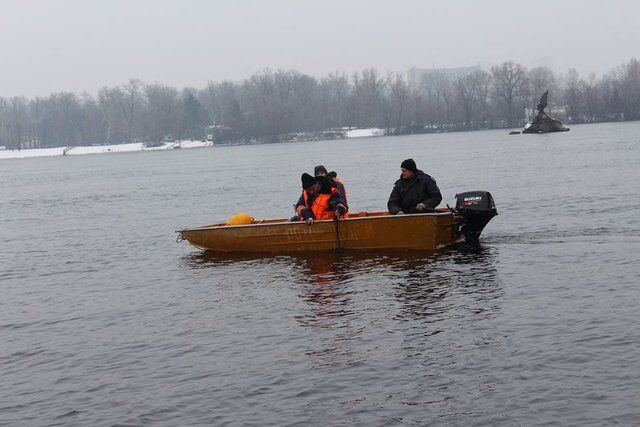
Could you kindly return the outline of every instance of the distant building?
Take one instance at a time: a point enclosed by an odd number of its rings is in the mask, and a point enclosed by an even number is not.
[[[450,78],[451,80],[468,75],[475,71],[480,70],[481,66],[472,66],[470,67],[446,68],[411,68],[407,73],[407,81],[410,86],[414,87],[418,87],[424,76],[432,74],[441,74]]]
[[[5,150],[6,150],[6,146],[2,145],[0,145],[0,151]]]

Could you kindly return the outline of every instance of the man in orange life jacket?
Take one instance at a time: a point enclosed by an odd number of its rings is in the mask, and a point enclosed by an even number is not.
[[[336,185],[338,189],[343,197],[347,207],[348,208],[347,192],[344,184],[341,180],[337,178],[337,173],[333,171],[328,173],[324,165],[319,165],[314,167],[314,174],[316,177],[321,176],[325,176],[332,180]]]
[[[335,186],[338,190],[342,196],[344,200],[344,206],[349,209],[347,197],[347,192],[344,184],[341,180],[337,178],[337,173],[333,171],[328,173],[326,167],[322,165],[319,165],[314,167],[314,174],[316,178],[321,177],[325,177],[328,181],[330,186]],[[304,197],[304,192],[300,197],[297,202],[294,206],[297,213],[297,207],[305,204]],[[298,215],[291,218],[291,221],[297,221],[300,219]],[[346,218],[347,214],[344,215]]]
[[[308,174],[304,173],[301,177],[303,192],[302,198],[302,203],[296,204],[296,212],[300,220],[304,220],[309,226],[316,220],[324,220],[338,218],[346,214],[347,210],[346,203],[343,198],[338,189],[331,181],[324,177],[313,177]]]

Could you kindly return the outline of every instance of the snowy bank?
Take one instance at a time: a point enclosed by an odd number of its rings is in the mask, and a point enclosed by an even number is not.
[[[110,145],[80,146],[35,149],[13,150],[0,150],[0,159],[10,159],[72,155],[115,153],[147,151],[159,151],[172,149],[209,147],[213,146],[213,142],[209,141],[186,140],[182,141],[169,142],[153,147],[148,147],[143,143],[130,143]],[[304,132],[282,135],[280,142],[289,142],[347,138],[355,138],[379,136],[384,136],[384,129],[376,128],[343,128],[338,130],[304,133]],[[253,141],[241,143],[261,143],[264,141]]]
[[[193,148],[210,147],[214,144],[209,141],[204,142],[200,141],[178,141],[169,143],[165,143],[156,147],[147,147],[142,143],[132,143],[111,145],[91,146],[58,147],[54,148],[16,150],[0,150],[0,159],[9,159],[56,156],[69,155],[116,153],[146,151],[158,151],[185,148]]]
[[[376,136],[384,136],[384,129],[376,128],[364,128],[360,129],[345,129],[347,138],[369,137]]]

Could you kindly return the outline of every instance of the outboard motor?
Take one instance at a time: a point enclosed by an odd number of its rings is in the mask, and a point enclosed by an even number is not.
[[[479,237],[484,228],[491,219],[498,214],[495,205],[493,198],[489,192],[483,191],[474,191],[456,194],[456,211],[462,217],[461,230],[467,242],[477,246],[479,243]]]

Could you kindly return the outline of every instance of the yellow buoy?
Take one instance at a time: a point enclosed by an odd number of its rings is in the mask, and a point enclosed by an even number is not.
[[[227,223],[227,225],[242,225],[251,224],[254,220],[254,218],[243,212],[242,212],[235,214]]]

